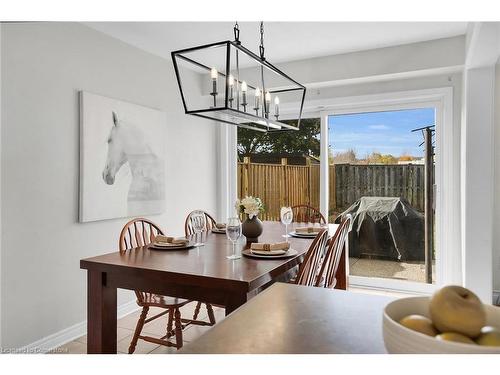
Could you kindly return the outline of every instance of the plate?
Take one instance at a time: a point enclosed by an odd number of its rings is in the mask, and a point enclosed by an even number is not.
[[[293,249],[289,249],[285,254],[279,255],[261,255],[252,253],[250,249],[246,249],[242,251],[242,254],[248,257],[262,259],[280,259],[292,257],[298,255],[297,251]]]
[[[250,252],[255,255],[262,255],[271,257],[276,256],[287,254],[288,250],[278,250],[270,251],[260,250],[250,249]]]
[[[189,249],[194,247],[194,243],[192,240],[185,245],[173,246],[159,246],[152,243],[149,245],[147,246],[151,249],[158,250],[172,250]]]
[[[226,234],[226,230],[224,229],[220,230],[222,229],[213,228],[210,230],[214,233],[221,234]]]
[[[301,238],[306,238],[311,239],[316,237],[318,233],[314,233],[306,234],[298,233],[294,231],[289,233],[292,237]]]

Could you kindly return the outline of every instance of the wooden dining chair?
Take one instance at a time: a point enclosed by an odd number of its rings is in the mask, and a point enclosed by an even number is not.
[[[200,210],[196,210],[191,212],[190,212],[186,218],[185,223],[185,234],[186,236],[193,235],[195,232],[193,226],[192,220],[191,218],[194,212],[198,211],[202,211],[204,214],[205,220],[203,232],[209,232],[210,230],[216,226],[216,221],[211,215],[204,211]]]
[[[183,346],[182,330],[190,324],[203,325],[213,325],[206,322],[181,318],[180,308],[193,301],[180,298],[170,297],[142,291],[136,290],[137,304],[142,307],[142,311],[137,323],[132,340],[129,347],[129,354],[133,353],[137,344],[138,339],[166,346],[173,346],[179,349]],[[119,241],[119,248],[121,253],[137,247],[145,246],[151,243],[158,234],[164,234],[158,225],[145,218],[136,218],[125,224],[120,234]],[[166,333],[163,337],[157,338],[149,336],[141,335],[142,330],[145,324],[156,319],[168,313],[168,320],[166,329]],[[150,307],[158,307],[166,310],[151,317],[147,317]],[[175,335],[175,343],[168,341],[168,339]]]
[[[318,273],[320,269],[322,259],[324,255],[328,239],[328,229],[322,229],[315,238],[307,251],[303,261],[300,265],[297,275],[293,281],[295,284],[307,286],[317,286]]]
[[[198,211],[203,211],[205,220],[203,232],[207,233],[216,226],[216,221],[211,215],[204,211],[200,210],[196,210],[191,212],[190,212],[186,218],[185,223],[185,233],[186,237],[194,234],[195,232],[192,221],[192,214]],[[215,316],[212,305],[208,303],[204,303],[198,300],[193,316],[193,320],[196,320],[198,316],[201,309],[202,304],[205,304],[209,320],[212,325],[216,323]]]
[[[322,213],[316,208],[308,205],[296,205],[291,207],[293,212],[293,219],[295,222],[316,223],[322,224],[326,224],[326,220]]]
[[[347,237],[350,229],[351,219],[350,214],[341,222],[334,235],[331,239],[322,263],[315,286],[327,288],[335,288],[337,285],[337,273],[341,260],[345,261]]]

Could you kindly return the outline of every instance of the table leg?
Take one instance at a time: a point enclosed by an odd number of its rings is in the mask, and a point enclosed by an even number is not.
[[[348,285],[347,276],[347,260],[348,262],[346,255],[346,246],[344,245],[339,263],[339,266],[335,275],[336,281],[335,289],[347,290]]]
[[[117,292],[116,288],[108,286],[106,282],[106,273],[89,270],[88,275],[87,326],[87,351],[89,354],[112,353],[116,353],[117,347]]]
[[[226,301],[225,310],[225,315],[227,316],[235,310],[242,305],[247,302],[247,296],[246,292],[241,294],[237,294],[229,295]]]

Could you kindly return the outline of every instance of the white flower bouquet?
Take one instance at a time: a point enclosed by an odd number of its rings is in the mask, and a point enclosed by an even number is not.
[[[246,214],[251,219],[256,216],[260,213],[264,211],[264,206],[260,198],[250,196],[246,196],[245,198],[236,201],[236,211],[241,214]]]

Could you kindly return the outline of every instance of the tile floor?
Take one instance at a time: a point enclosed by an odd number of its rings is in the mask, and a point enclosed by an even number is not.
[[[118,354],[124,354],[128,353],[128,349],[140,312],[139,310],[117,320],[117,348]],[[134,354],[169,354],[177,352],[174,347],[168,347],[140,340],[139,339]],[[86,354],[86,335],[69,342],[51,352],[54,354]],[[143,332],[151,336],[159,338],[165,334],[167,323],[167,314],[143,326]],[[210,328],[209,326],[189,326],[183,332],[183,339],[185,345],[195,340]],[[409,294],[359,288],[350,288],[350,291],[362,293],[388,295],[395,297],[407,297]],[[196,303],[191,303],[181,308],[182,317],[192,317]],[[223,308],[214,307],[214,312],[217,323],[221,321],[226,317]],[[208,321],[206,310],[203,307],[198,318]],[[161,309],[151,308],[151,314],[155,314],[161,311]]]
[[[119,354],[126,354],[133,335],[140,312],[139,310],[118,320],[117,327],[117,350]],[[139,340],[134,354],[167,354],[176,352],[176,348],[151,343],[143,340]],[[54,354],[86,354],[87,350],[86,345],[86,335],[69,342],[51,352]],[[145,325],[142,332],[151,336],[160,338],[165,334],[167,323],[167,315],[165,315]],[[184,345],[194,340],[208,330],[210,327],[190,325],[183,332],[183,337]],[[196,305],[195,303],[191,303],[181,308],[181,313],[182,317],[189,318],[193,316],[193,312]],[[214,312],[217,323],[222,321],[226,315],[223,308],[214,307]],[[205,309],[203,306],[198,319],[208,321],[208,317]],[[164,310],[157,308],[151,308],[148,317],[158,313]]]

